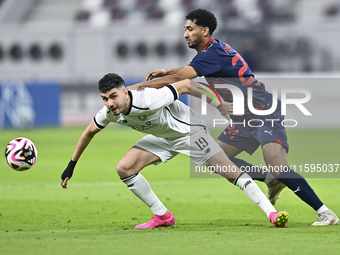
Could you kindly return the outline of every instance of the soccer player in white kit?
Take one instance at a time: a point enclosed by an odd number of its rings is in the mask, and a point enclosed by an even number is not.
[[[151,228],[163,226],[172,226],[175,222],[175,217],[163,204],[154,193],[147,181],[139,172],[148,165],[168,161],[179,153],[188,155],[197,166],[207,164],[220,170],[224,166],[231,171],[215,171],[242,189],[245,194],[264,211],[274,227],[284,227],[289,217],[288,213],[283,211],[277,212],[271,203],[248,174],[243,172],[231,161],[212,137],[203,120],[189,107],[177,100],[180,95],[190,93],[190,84],[195,84],[187,79],[167,86],[160,89],[146,88],[142,90],[128,90],[123,79],[118,74],[108,73],[99,82],[99,90],[105,106],[97,113],[79,139],[71,160],[61,177],[61,184],[63,188],[67,188],[67,182],[71,178],[76,164],[81,155],[95,135],[111,122],[118,123],[132,128],[138,131],[148,134],[135,144],[116,165],[117,172],[121,179],[133,193],[149,207],[154,214],[150,221],[136,226],[136,228]]]

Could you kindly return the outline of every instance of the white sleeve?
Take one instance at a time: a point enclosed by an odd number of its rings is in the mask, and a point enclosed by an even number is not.
[[[99,110],[95,116],[94,115],[93,121],[96,127],[100,130],[104,129],[110,122],[109,118],[108,117],[108,113],[109,111],[105,105],[101,110]]]
[[[159,89],[146,89],[145,92],[145,99],[147,104],[151,111],[152,110],[153,110],[161,108],[169,105],[179,98],[179,96],[176,88],[171,84]]]

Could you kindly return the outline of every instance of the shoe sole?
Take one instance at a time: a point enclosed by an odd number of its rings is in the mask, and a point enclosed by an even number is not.
[[[281,212],[277,215],[276,220],[275,228],[276,227],[285,227],[287,222],[288,222],[289,218],[289,214],[286,212]]]
[[[332,223],[329,221],[316,222],[310,225],[313,226],[326,226],[339,225],[339,219],[335,217],[330,216],[333,218],[334,218],[334,222]]]

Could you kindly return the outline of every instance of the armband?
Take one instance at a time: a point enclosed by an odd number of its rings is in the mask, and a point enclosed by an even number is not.
[[[219,100],[216,100],[216,105],[214,101],[215,100],[211,100],[209,104],[213,106],[218,109],[221,107],[221,104]]]

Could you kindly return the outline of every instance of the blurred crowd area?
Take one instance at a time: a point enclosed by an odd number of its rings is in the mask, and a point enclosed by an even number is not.
[[[286,22],[293,21],[299,16],[304,15],[332,17],[338,16],[340,12],[340,0],[212,0],[208,1],[204,0],[37,0],[33,2],[36,7],[29,14],[28,19],[56,20],[61,19],[69,19],[92,26],[105,26],[109,25],[113,22],[120,22],[138,24],[145,21],[153,21],[174,24],[181,22],[186,13],[197,8],[204,8],[213,12],[218,18],[220,22],[228,26],[227,20],[231,19],[244,20],[254,24],[277,22]],[[0,4],[5,1],[12,1],[10,0],[0,0]]]
[[[242,55],[258,79],[268,77],[276,80],[265,85],[269,88],[279,81],[279,86],[293,86],[287,77],[320,78],[339,77],[340,69],[340,0],[138,0],[0,0],[0,128],[9,126],[18,127],[46,125],[87,123],[102,103],[95,85],[102,76],[109,72],[118,73],[124,78],[128,85],[143,81],[148,71],[158,68],[174,68],[188,65],[197,52],[188,47],[183,37],[185,17],[188,12],[197,8],[204,8],[213,12],[218,20],[218,26],[213,36],[229,44]],[[322,110],[335,107],[339,100],[330,98],[317,91],[313,91],[313,97],[317,94],[320,101],[316,106]],[[328,125],[339,125],[336,119],[327,120]],[[326,92],[335,90],[333,83]],[[310,122],[306,121],[301,126],[309,126]],[[54,116],[50,120],[45,116]]]
[[[245,58],[253,72],[338,72],[340,68],[340,51],[338,51],[338,42],[340,38],[340,0],[174,0],[13,0],[0,0],[0,32],[4,35],[0,42],[0,70],[2,64],[8,74],[18,67],[22,67],[23,72],[42,63],[41,58],[52,60],[41,65],[43,69],[63,68],[69,72],[62,77],[80,73],[77,68],[88,61],[80,49],[93,45],[95,40],[80,34],[80,29],[92,31],[93,36],[102,37],[105,42],[110,35],[112,43],[106,47],[106,52],[92,53],[98,57],[97,62],[109,64],[117,59],[126,61],[128,67],[142,59],[147,69],[153,66],[171,67],[172,64],[186,65],[192,56],[192,52],[185,44],[183,37],[185,17],[188,12],[197,8],[204,8],[213,12],[218,20],[218,27],[214,35],[215,39],[220,39],[228,43]],[[30,29],[7,29],[5,33],[1,30],[7,25],[15,24],[24,25]],[[60,31],[63,25],[68,34],[57,35],[53,39],[53,29]],[[27,41],[18,38],[14,31],[27,34]],[[144,74],[146,70],[141,67],[139,72]],[[35,40],[32,35],[32,31],[37,33]],[[48,31],[46,36],[42,36],[43,31]],[[104,31],[97,36],[96,31]],[[86,65],[93,70],[91,63]],[[103,68],[97,72],[103,74]],[[72,57],[69,52],[75,52]],[[24,66],[27,61],[27,68]]]
[[[168,22],[172,24],[176,23],[182,20],[186,13],[196,8],[203,8],[211,10],[219,19],[223,23],[230,18],[244,19],[249,21],[254,24],[262,22],[269,19],[277,19],[284,20],[293,18],[294,14],[294,7],[297,1],[293,0],[212,0],[208,1],[204,0],[83,0],[80,7],[75,16],[75,20],[79,22],[88,22],[92,25],[98,26],[102,25],[106,25],[111,22],[120,21],[135,23],[139,23],[148,20],[153,20],[159,22]]]
[[[287,72],[291,71],[304,72],[319,71],[317,72],[333,71],[339,68],[338,63],[334,60],[329,59],[316,67],[313,63],[313,55],[316,46],[310,38],[302,32],[301,35],[284,36],[275,38],[271,31],[277,27],[289,27],[298,23],[301,19],[305,19],[307,24],[309,19],[322,20],[327,23],[331,20],[337,20],[340,15],[340,0],[212,0],[208,1],[204,0],[82,0],[81,4],[73,18],[77,23],[95,27],[106,26],[116,22],[142,25],[145,22],[156,22],[181,27],[183,23],[185,15],[190,11],[197,8],[204,8],[213,12],[219,21],[219,25],[215,37],[227,42],[237,49],[246,60],[254,72]],[[326,55],[328,59],[333,57],[330,51],[323,49],[321,54]],[[291,63],[287,67],[287,62]]]

